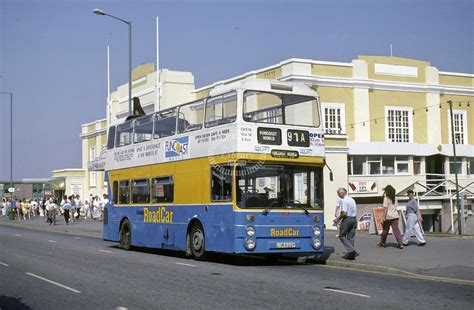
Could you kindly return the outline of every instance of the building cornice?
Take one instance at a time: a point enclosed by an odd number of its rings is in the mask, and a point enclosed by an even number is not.
[[[286,81],[297,82],[319,86],[350,88],[358,88],[376,90],[403,91],[406,92],[417,92],[456,95],[474,96],[474,87],[462,87],[442,85],[436,85],[413,83],[407,83],[373,80],[342,78],[317,76],[295,75],[289,75],[279,79],[279,80]]]
[[[263,72],[275,69],[281,67],[290,63],[304,63],[314,65],[312,64],[319,65],[327,65],[349,67],[353,67],[352,63],[335,62],[325,61],[319,61],[307,59],[292,58],[283,61],[277,64],[265,67],[261,69],[250,71],[238,76],[229,79],[218,81],[214,83],[194,90],[192,93],[196,93],[213,88],[217,86],[230,83],[239,80],[243,79],[250,76],[259,74]]]
[[[108,129],[104,128],[102,129],[101,129],[93,131],[86,133],[82,133],[81,132],[80,137],[84,139],[95,137],[104,134],[106,134],[107,130]]]

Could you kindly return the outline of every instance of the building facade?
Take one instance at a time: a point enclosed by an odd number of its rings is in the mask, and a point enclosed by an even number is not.
[[[371,212],[374,207],[381,206],[383,189],[388,184],[395,187],[399,196],[399,205],[403,208],[406,190],[412,187],[417,193],[424,219],[424,229],[431,231],[457,231],[457,210],[453,201],[455,186],[454,170],[457,170],[461,194],[467,196],[467,209],[472,203],[474,182],[474,74],[457,73],[440,71],[428,62],[404,58],[375,56],[360,56],[349,63],[296,59],[291,59],[195,90],[192,74],[184,72],[161,71],[161,85],[157,86],[156,74],[152,65],[144,65],[134,70],[133,96],[139,96],[146,113],[170,107],[181,103],[206,97],[211,89],[218,85],[224,85],[243,79],[269,79],[308,84],[318,91],[321,97],[328,169],[325,169],[325,182],[324,195],[326,226],[331,228],[336,204],[336,188],[346,186],[359,205],[359,218]],[[97,150],[105,145],[105,137],[107,125],[119,122],[128,114],[128,85],[122,85],[111,95],[107,109],[107,119],[84,125],[82,134],[83,142],[83,167],[98,154]],[[103,177],[94,177],[89,171],[86,175],[85,188],[92,189],[91,184],[99,184],[104,193]],[[456,143],[456,164],[452,142],[453,136]],[[330,168],[334,175],[334,181],[329,180]]]

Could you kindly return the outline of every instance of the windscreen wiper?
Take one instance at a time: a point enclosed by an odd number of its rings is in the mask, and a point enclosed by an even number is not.
[[[303,212],[307,215],[309,215],[309,211],[303,206],[300,207],[305,211]]]

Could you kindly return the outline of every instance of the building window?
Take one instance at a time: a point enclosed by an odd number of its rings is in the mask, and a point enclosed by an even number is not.
[[[409,160],[408,156],[388,156],[371,155],[367,156],[348,156],[348,175],[403,175],[409,173]]]
[[[96,159],[96,155],[95,148],[93,145],[91,148],[90,146],[90,154],[89,161],[92,161]]]
[[[152,182],[152,202],[155,203],[173,202],[174,194],[174,182],[173,177],[160,177],[158,178],[154,178]]]
[[[457,170],[457,174],[462,174],[462,158],[460,157],[456,157],[456,164],[455,166],[454,157],[450,157],[449,160],[449,168],[450,174],[455,174],[456,169]]]
[[[382,173],[385,174],[395,174],[395,162],[394,157],[383,156],[382,159]]]
[[[416,175],[420,175],[422,174],[421,167],[421,157],[414,156],[413,159],[413,174]]]
[[[408,156],[397,156],[396,159],[396,173],[399,174],[408,174],[409,172],[409,161]]]
[[[90,187],[96,187],[97,181],[96,182],[97,176],[97,172],[95,171],[90,171],[89,174],[89,183]]]
[[[412,109],[410,108],[390,107],[386,107],[386,140],[389,142],[407,143],[412,142]]]
[[[323,103],[322,105],[324,116],[324,130],[326,134],[345,134],[345,115],[344,104],[332,103]]]
[[[468,158],[467,161],[468,165],[468,169],[467,170],[470,175],[474,175],[474,158]]]
[[[363,175],[367,174],[366,164],[365,160],[365,156],[352,156],[353,167],[353,171],[352,174],[357,175]]]
[[[367,159],[367,165],[369,172],[368,174],[373,175],[377,175],[381,174],[381,157],[379,156],[368,156]]]
[[[466,144],[467,142],[467,130],[466,115],[466,111],[464,110],[453,110],[453,118],[454,122],[453,126],[454,132],[454,136],[456,144]],[[449,128],[449,135],[450,143],[452,143],[451,123],[451,119],[448,110]]]

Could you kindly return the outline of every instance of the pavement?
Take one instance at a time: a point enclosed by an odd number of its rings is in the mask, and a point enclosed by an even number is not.
[[[380,237],[376,235],[370,235],[366,232],[356,232],[355,247],[359,255],[355,261],[349,261],[342,258],[345,253],[345,249],[339,239],[335,237],[336,232],[331,230],[325,230],[325,251],[323,255],[315,259],[303,257],[297,258],[301,262],[318,263],[332,267],[345,268],[404,276],[409,276],[453,283],[474,285],[474,237],[470,237],[429,235],[425,237],[427,245],[423,247],[418,246],[416,239],[412,238],[408,245],[403,249],[398,249],[396,241],[393,235],[388,236],[386,248],[380,248],[376,246]],[[32,219],[11,221],[0,217],[0,225],[15,226],[29,229],[102,238],[102,222],[89,219],[76,222],[66,225],[62,217],[58,217],[56,226],[45,223],[45,217],[36,217]]]

